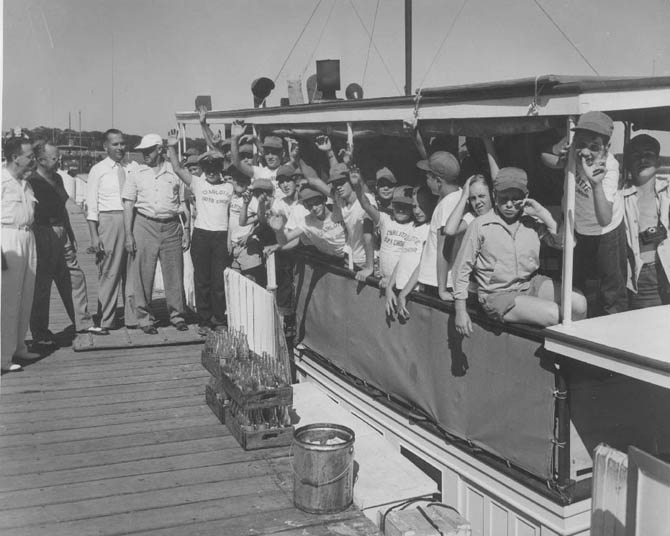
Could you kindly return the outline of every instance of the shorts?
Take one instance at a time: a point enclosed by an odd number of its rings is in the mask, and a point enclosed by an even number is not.
[[[485,313],[491,318],[500,322],[504,322],[504,317],[515,305],[515,300],[517,296],[526,296],[537,297],[540,289],[543,284],[548,281],[553,281],[551,278],[543,275],[536,274],[530,279],[528,288],[523,290],[505,291],[496,292],[489,294],[479,294],[479,301]]]
[[[232,258],[231,268],[237,271],[243,272],[257,267],[263,264],[263,260],[262,249],[258,240],[250,239],[245,242],[239,243],[233,243],[230,254]]]

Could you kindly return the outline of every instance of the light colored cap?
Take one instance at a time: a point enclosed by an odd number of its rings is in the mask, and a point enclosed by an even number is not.
[[[512,167],[507,167],[505,168],[501,168],[493,181],[494,190],[500,192],[509,189],[520,189],[524,194],[528,194],[527,182],[528,182],[526,173],[523,169]]]
[[[146,149],[157,146],[163,144],[163,139],[159,134],[151,133],[142,137],[141,142],[135,149]]]
[[[448,179],[454,179],[458,178],[460,171],[460,165],[456,157],[447,151],[436,151],[426,160],[422,160],[417,163],[417,167],[425,171],[430,171],[443,178]]]

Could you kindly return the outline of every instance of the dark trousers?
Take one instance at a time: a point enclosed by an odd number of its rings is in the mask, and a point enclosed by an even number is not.
[[[663,268],[659,260],[655,262],[649,263],[643,265],[637,282],[638,293],[629,292],[630,309],[639,309],[643,308],[670,304],[670,284]]]
[[[576,244],[574,254],[574,285],[584,291],[586,280],[595,280],[599,283],[596,310],[588,312],[590,317],[627,311],[628,303],[626,284],[627,265],[626,254],[627,249],[624,221],[617,228],[603,235],[593,236],[583,235],[576,233]]]
[[[201,324],[211,323],[215,325],[225,324],[226,303],[225,298],[225,288],[223,272],[230,264],[230,257],[227,248],[227,231],[211,231],[195,228],[193,231],[191,247],[191,257],[194,269],[194,277],[196,308]]]

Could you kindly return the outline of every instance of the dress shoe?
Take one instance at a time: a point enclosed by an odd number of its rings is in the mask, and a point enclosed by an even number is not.
[[[3,374],[11,372],[17,372],[23,370],[22,366],[18,364],[14,363],[10,364],[8,368],[4,369],[1,370],[2,375]]]
[[[144,333],[147,334],[153,335],[158,334],[158,331],[156,327],[152,325],[148,326],[144,326],[141,328]]]
[[[102,336],[109,335],[109,330],[106,328],[101,327],[97,326],[92,326],[88,328],[78,332],[79,333],[89,333],[95,335],[100,335]]]
[[[175,324],[175,328],[179,331],[188,331],[188,326],[185,322],[181,321]]]

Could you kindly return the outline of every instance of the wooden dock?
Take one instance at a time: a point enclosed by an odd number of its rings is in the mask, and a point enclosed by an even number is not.
[[[77,352],[66,346],[25,367],[23,371],[2,376],[0,387],[0,532],[3,536],[158,535],[219,535],[223,536],[277,534],[285,536],[366,535],[377,534],[377,528],[354,507],[335,515],[320,516],[303,513],[292,505],[292,470],[288,447],[244,452],[224,426],[220,425],[204,402],[204,390],[209,374],[200,366],[200,345]],[[89,302],[94,309],[96,284],[93,256],[85,253],[88,239],[81,211],[72,210],[72,219],[79,241],[79,260],[86,272],[89,291]],[[62,331],[69,323],[55,289],[52,294],[51,330]]]

